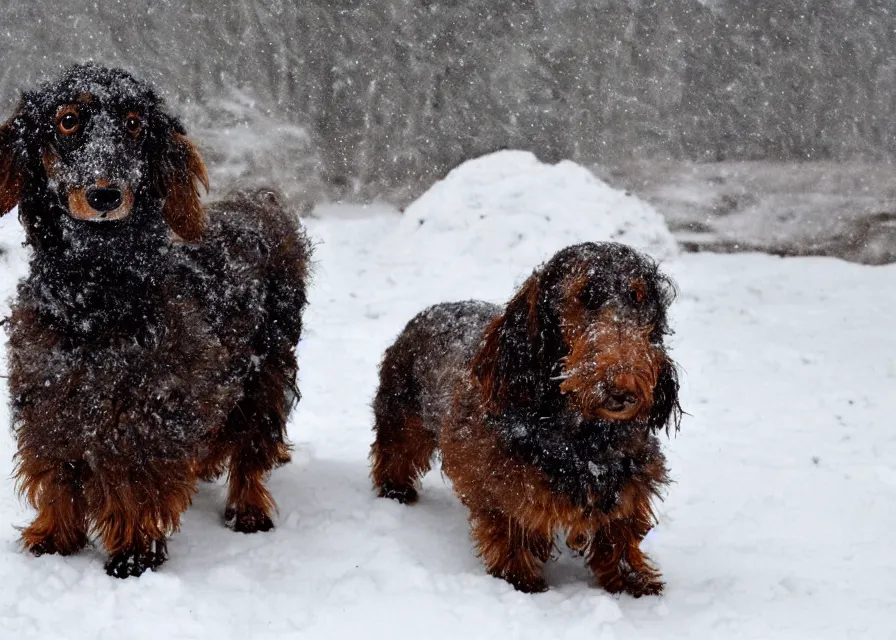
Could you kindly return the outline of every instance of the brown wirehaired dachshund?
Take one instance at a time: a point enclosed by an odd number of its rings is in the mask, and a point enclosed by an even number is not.
[[[569,546],[583,553],[599,584],[611,592],[626,592],[636,597],[661,593],[663,582],[638,545],[655,522],[651,501],[669,480],[657,432],[678,427],[681,415],[676,369],[662,344],[668,330],[666,312],[674,296],[674,286],[650,259],[623,245],[586,243],[563,249],[531,276],[504,309],[478,301],[434,305],[414,318],[384,355],[375,403],[375,441],[372,447],[372,478],[381,495],[409,504],[417,500],[416,480],[429,470],[434,453],[441,449],[442,470],[469,511],[473,540],[489,572],[527,593],[546,590],[541,568],[552,553],[555,532],[565,532]]]
[[[283,208],[274,192],[237,193],[204,209],[197,186],[208,186],[205,166],[178,120],[166,113],[154,90],[122,70],[82,64],[70,68],[56,81],[24,95],[17,111],[0,129],[0,215],[17,205],[31,251],[29,275],[20,283],[8,327],[12,414],[18,445],[16,476],[20,490],[38,512],[21,536],[31,553],[75,554],[95,532],[108,552],[107,573],[119,577],[136,576],[166,560],[166,541],[190,503],[198,480],[229,472],[226,524],[245,533],[271,529],[274,502],[263,481],[270,469],[289,460],[284,426],[297,393],[295,346],[301,334],[310,249],[297,218]]]

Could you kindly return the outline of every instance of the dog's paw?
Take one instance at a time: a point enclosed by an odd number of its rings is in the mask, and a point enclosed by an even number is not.
[[[644,582],[640,582],[630,586],[626,591],[635,598],[639,598],[643,596],[656,596],[661,595],[665,588],[665,584],[662,580],[656,579],[651,579]]]
[[[660,578],[659,574],[652,571],[636,572],[632,571],[621,575],[615,580],[610,581],[603,587],[608,591],[612,593],[625,593],[635,598],[639,598],[643,596],[654,596],[661,595],[664,589],[665,584]]]
[[[497,575],[493,573],[496,577],[500,577],[506,581],[518,591],[525,593],[542,593],[548,591],[548,585],[542,576],[520,576],[504,574],[502,575]]]
[[[87,543],[87,538],[86,534],[80,533],[75,536],[73,540],[64,543],[52,535],[40,537],[30,536],[27,530],[23,533],[22,541],[24,546],[30,553],[36,557],[44,555],[56,554],[64,556],[73,555],[85,547]]]
[[[248,534],[269,531],[274,528],[273,522],[266,512],[258,507],[250,507],[241,508],[233,507],[229,507],[225,510],[224,517],[225,526],[236,532]]]
[[[379,496],[395,500],[402,504],[409,505],[418,502],[418,491],[413,487],[400,487],[388,482],[379,488]]]
[[[52,537],[49,537],[32,544],[27,544],[26,548],[30,553],[36,557],[47,555],[58,554],[58,549]]]
[[[623,591],[635,598],[639,598],[643,596],[657,596],[662,594],[665,586],[664,582],[654,575],[649,574],[629,574],[624,582]]]
[[[109,558],[105,565],[105,569],[108,575],[118,578],[138,577],[148,570],[155,570],[167,560],[167,547],[165,541],[155,541],[149,550],[130,550],[119,553]]]

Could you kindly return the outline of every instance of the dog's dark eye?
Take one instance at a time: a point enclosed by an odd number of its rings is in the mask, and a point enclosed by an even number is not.
[[[579,295],[580,301],[585,308],[589,310],[595,311],[601,308],[608,298],[607,293],[595,287],[586,287]]]
[[[77,113],[73,112],[67,112],[62,114],[58,121],[58,130],[65,135],[72,135],[77,131],[80,125],[80,119]]]
[[[125,124],[127,130],[131,135],[136,136],[141,132],[142,128],[142,122],[139,116],[132,113],[127,116]]]
[[[636,277],[629,281],[628,286],[628,290],[626,292],[629,302],[636,306],[642,305],[647,299],[649,293],[650,293],[647,282],[644,278]]]

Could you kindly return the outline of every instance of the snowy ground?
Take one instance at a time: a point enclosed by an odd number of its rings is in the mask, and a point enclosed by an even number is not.
[[[664,266],[677,280],[682,293],[674,308],[674,355],[683,368],[683,404],[689,415],[667,449],[675,482],[660,509],[661,525],[644,541],[669,583],[662,598],[613,597],[592,586],[578,559],[565,555],[547,569],[551,591],[530,597],[485,574],[470,547],[464,510],[436,471],[426,477],[420,504],[411,508],[375,498],[369,486],[367,462],[376,367],[383,349],[417,310],[434,301],[478,297],[504,302],[533,267],[568,239],[574,228],[560,223],[521,237],[516,224],[481,226],[460,216],[456,226],[421,225],[386,208],[336,207],[308,220],[317,262],[305,337],[300,347],[302,401],[289,428],[295,447],[294,463],[275,472],[270,483],[281,509],[276,531],[252,536],[237,535],[221,526],[222,485],[203,485],[170,546],[171,559],[160,571],[123,582],[106,577],[102,552],[94,547],[73,558],[33,558],[19,551],[15,526],[27,523],[31,513],[13,496],[11,434],[0,431],[0,632],[1,639],[350,638],[541,638],[896,639],[896,433],[893,416],[896,412],[896,266],[866,267],[827,258],[779,258],[755,254],[685,254],[669,257]],[[615,203],[617,220],[641,209],[645,229],[632,235],[638,243],[664,237],[643,206]],[[0,290],[5,299],[22,272],[21,251],[6,254]],[[492,234],[489,241],[460,246],[458,226]],[[13,246],[17,223],[9,215],[0,222],[0,242]],[[580,241],[613,231],[608,225],[582,221]]]

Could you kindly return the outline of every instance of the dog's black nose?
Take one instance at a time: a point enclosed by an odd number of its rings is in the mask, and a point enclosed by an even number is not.
[[[104,212],[112,211],[118,208],[122,203],[122,193],[120,189],[113,187],[92,187],[87,189],[86,194],[86,198],[89,205],[97,211]]]

